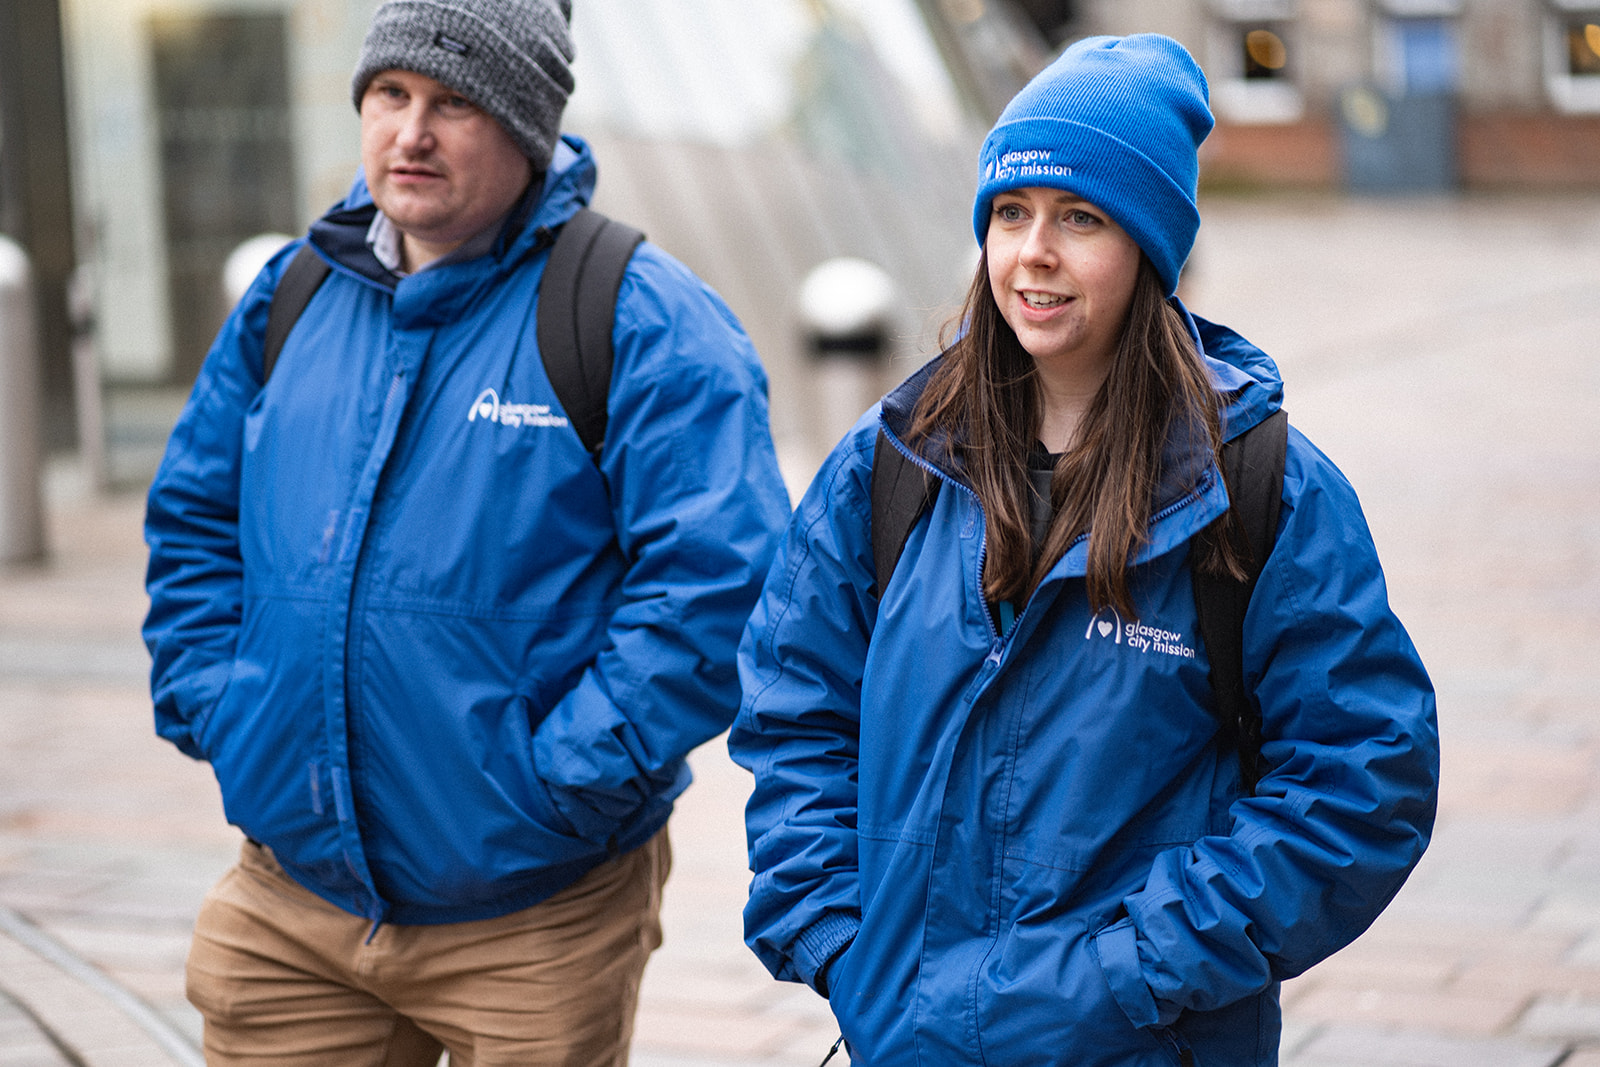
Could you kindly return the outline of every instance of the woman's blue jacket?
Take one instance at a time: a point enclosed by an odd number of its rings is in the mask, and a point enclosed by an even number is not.
[[[869,483],[880,412],[871,412],[837,447],[799,505],[740,648],[743,705],[729,738],[732,756],[756,776],[746,815],[753,877],[745,918],[747,942],[773,973],[826,993],[856,1064],[1018,1067],[1242,1067],[1277,1063],[1280,986],[1363,932],[1397,892],[1428,843],[1435,813],[1438,755],[1434,692],[1414,647],[1388,604],[1384,578],[1354,492],[1333,464],[1291,427],[1279,536],[1254,593],[1244,628],[1246,682],[1261,706],[1267,772],[1251,796],[1242,796],[1237,754],[1220,741],[1186,559],[1189,541],[1228,506],[1216,468],[1163,490],[1130,578],[1139,619],[1089,609],[1083,540],[1065,555],[1002,636],[980,592],[986,521],[956,466],[929,462],[945,481],[930,512],[917,523],[882,598],[874,598]],[[1281,386],[1272,361],[1231,331],[1194,319],[1235,436],[1280,406]],[[927,368],[883,400],[880,421],[897,447]]]
[[[633,257],[619,291],[607,442],[597,467],[566,422],[535,345],[534,300],[554,228],[588,200],[596,177],[589,149],[574,137],[562,144],[543,187],[505,225],[491,253],[397,279],[381,270],[364,241],[374,210],[363,185],[313,227],[309,240],[334,268],[298,321],[264,389],[261,345],[271,294],[297,242],[271,261],[227,321],[207,358],[148,496],[148,642],[158,732],[215,769],[228,819],[271,849],[291,876],[333,904],[376,921],[428,924],[485,918],[532,905],[660,830],[689,778],[685,754],[725,729],[739,704],[734,650],[790,510],[769,435],[765,376],[745,335],[724,304],[684,267],[648,242]]]

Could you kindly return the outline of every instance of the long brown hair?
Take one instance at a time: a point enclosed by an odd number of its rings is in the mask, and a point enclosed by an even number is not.
[[[1216,456],[1221,445],[1221,403],[1177,308],[1166,298],[1162,282],[1148,258],[1142,256],[1130,309],[1109,374],[1081,421],[1075,441],[1054,467],[1051,491],[1054,518],[1040,550],[1035,554],[1028,518],[1027,462],[1043,415],[1035,363],[1002,316],[991,292],[986,257],[982,257],[962,310],[946,330],[964,329],[949,347],[913,411],[909,435],[914,442],[940,436],[950,442],[985,510],[987,545],[983,593],[992,602],[1020,605],[1079,537],[1088,533],[1087,589],[1093,611],[1110,606],[1130,619],[1139,617],[1128,587],[1128,562],[1144,543],[1169,440],[1186,440]],[[1232,572],[1237,564],[1225,559],[1207,563]],[[1199,476],[1208,463],[1185,464]]]

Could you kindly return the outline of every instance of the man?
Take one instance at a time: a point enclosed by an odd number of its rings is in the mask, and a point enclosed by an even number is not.
[[[737,706],[734,648],[789,511],[768,432],[764,374],[743,332],[720,300],[678,263],[646,242],[631,258],[617,298],[607,440],[596,459],[578,441],[547,378],[531,325],[552,235],[590,196],[596,168],[583,141],[557,133],[572,78],[567,5],[556,0],[389,0],[376,10],[355,74],[364,180],[305,239],[332,269],[299,318],[264,384],[263,339],[270,301],[294,247],[265,268],[217,337],[149,494],[149,643],[157,731],[216,771],[228,819],[247,835],[240,861],[205,899],[188,961],[188,995],[204,1015],[206,1056],[211,1063],[432,1065],[447,1048],[454,1064],[624,1064],[644,959],[659,942],[659,895],[669,862],[665,822],[688,779],[685,754],[729,725]]]

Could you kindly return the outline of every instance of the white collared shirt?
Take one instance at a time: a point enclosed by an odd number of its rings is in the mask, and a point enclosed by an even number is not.
[[[381,265],[400,278],[415,272],[405,270],[402,244],[403,232],[380,210],[375,215],[366,236],[366,242]],[[486,254],[491,250],[506,217],[502,216],[447,254],[431,261],[419,269],[425,270],[450,263],[465,261]]]

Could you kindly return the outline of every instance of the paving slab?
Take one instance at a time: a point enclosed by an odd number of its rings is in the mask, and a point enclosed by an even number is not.
[[[1533,1043],[1501,1038],[1473,1040],[1396,1028],[1370,1028],[1357,1025],[1338,1025],[1323,1030],[1294,1057],[1285,1061],[1285,1067],[1556,1067],[1567,1053],[1564,1047],[1555,1043]]]
[[[9,908],[0,908],[0,974],[5,975],[6,998],[35,1025],[34,1044],[41,1039],[74,1067],[203,1067],[203,1060],[188,1039],[148,1005],[111,978]]]

